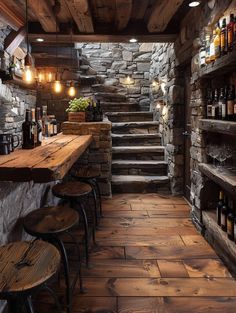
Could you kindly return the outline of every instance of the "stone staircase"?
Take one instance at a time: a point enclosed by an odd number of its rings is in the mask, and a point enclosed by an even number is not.
[[[113,193],[120,193],[125,192],[140,193],[161,191],[162,192],[169,192],[169,180],[167,174],[167,164],[164,159],[165,148],[161,146],[161,139],[159,133],[159,123],[154,121],[152,112],[133,111],[120,112],[117,110],[114,112],[107,112],[106,114],[108,118],[112,123],[112,189]]]

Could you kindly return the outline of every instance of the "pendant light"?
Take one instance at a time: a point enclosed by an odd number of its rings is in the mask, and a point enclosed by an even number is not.
[[[29,34],[28,27],[28,0],[25,0],[25,9],[26,27],[26,36],[27,52],[26,56],[24,60],[24,65],[23,80],[28,83],[32,83],[34,79],[34,74],[32,58],[29,52],[29,43],[28,32]]]
[[[75,97],[76,93],[75,84],[73,80],[70,83],[70,88],[69,86],[68,93],[69,97]],[[71,23],[71,69],[72,71],[73,63],[73,53],[72,48],[73,44],[72,29],[73,31],[72,25]]]
[[[58,26],[58,21],[57,16],[58,12],[55,12],[56,20],[56,57],[57,67],[55,80],[53,85],[53,89],[55,93],[60,93],[62,90],[62,83],[61,85],[58,69],[58,28],[57,24]]]

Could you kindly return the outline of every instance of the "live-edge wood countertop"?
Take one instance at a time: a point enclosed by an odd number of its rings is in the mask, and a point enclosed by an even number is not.
[[[19,149],[8,155],[0,155],[0,181],[12,181],[17,182],[28,181],[32,181],[40,183],[54,181],[60,179],[62,179],[76,161],[88,147],[92,141],[92,135],[84,135],[80,136],[76,135],[68,135],[58,134],[58,135],[44,140],[42,145],[33,149]]]

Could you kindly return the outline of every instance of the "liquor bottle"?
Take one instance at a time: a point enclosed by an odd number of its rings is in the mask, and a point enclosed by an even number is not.
[[[231,200],[229,200],[229,202],[228,209],[229,207],[227,218],[227,235],[230,240],[234,240],[234,214],[233,201]]]
[[[35,108],[33,108],[31,109],[32,123],[32,130],[34,141],[34,145],[36,148],[37,144],[37,127],[35,113]]]
[[[32,149],[35,147],[35,143],[34,132],[32,121],[32,115],[31,110],[27,109],[26,112],[25,120],[22,125],[22,140],[23,140],[22,144],[22,148],[25,149]]]
[[[205,44],[203,43],[200,49],[199,54],[199,61],[200,67],[204,67],[206,64],[206,53]]]
[[[41,112],[40,107],[37,107],[36,110],[36,117],[37,133],[37,146],[40,146],[42,143],[42,123]]]
[[[226,101],[224,93],[224,88],[221,88],[218,104],[219,108],[219,119],[225,120],[226,118]]]
[[[226,197],[224,197],[224,203],[222,207],[221,208],[221,226],[222,230],[227,231],[227,216],[228,212],[227,203]]]
[[[221,210],[224,204],[224,195],[223,191],[220,191],[219,194],[219,200],[217,204],[216,212],[217,222],[218,225],[221,226]]]
[[[215,59],[219,58],[221,54],[221,49],[220,34],[220,30],[219,21],[218,23],[215,30],[214,46],[215,55]]]
[[[234,14],[230,14],[230,21],[227,26],[227,51],[232,51],[233,49],[233,43],[234,27]]]
[[[58,131],[57,125],[57,121],[54,114],[53,116],[52,114],[51,119],[51,132],[52,132],[51,136],[53,136],[57,135]]]
[[[47,114],[47,106],[43,106],[42,109],[43,109],[42,122],[42,134],[44,137],[48,137],[50,136],[49,133],[49,122]]]
[[[216,119],[219,119],[219,108],[218,93],[218,89],[216,88],[214,92],[214,99],[213,104],[214,108],[213,111],[214,117],[212,118]]]
[[[236,49],[236,15],[234,18],[233,33],[233,49]]]
[[[230,86],[228,90],[227,101],[227,110],[226,115],[227,113],[227,120],[232,121],[234,118],[234,99],[235,89],[233,84],[232,86]]]
[[[208,64],[210,63],[210,35],[206,35],[205,40],[206,46],[205,44],[206,50],[205,63]]]
[[[206,111],[206,115],[208,119],[212,119],[213,118],[212,114],[213,108],[212,93],[211,89],[209,87],[207,90],[207,102]]]
[[[216,33],[214,29],[213,31],[213,35],[211,39],[210,46],[210,62],[214,62],[216,58],[215,57],[215,47],[214,40],[215,42]]]
[[[227,54],[227,33],[226,18],[224,18],[222,23],[221,32],[221,55],[223,55]]]

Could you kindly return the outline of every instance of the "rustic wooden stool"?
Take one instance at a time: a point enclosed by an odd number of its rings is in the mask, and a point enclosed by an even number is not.
[[[101,218],[102,216],[102,212],[101,193],[100,188],[98,183],[97,180],[100,176],[100,173],[92,168],[88,166],[89,167],[83,167],[77,170],[71,174],[73,178],[79,181],[87,183],[92,187],[92,191],[96,213],[95,218],[96,216],[96,225],[98,225],[98,216],[97,212],[98,210],[97,205],[97,201],[98,199],[99,214]]]
[[[92,191],[91,185],[82,182],[76,181],[70,181],[68,182],[64,182],[56,184],[52,187],[52,191],[53,195],[57,197],[65,200],[69,202],[71,207],[78,211],[82,216],[84,226],[85,234],[85,247],[86,261],[87,267],[89,264],[89,232],[88,219],[85,207],[86,202],[89,195]],[[95,214],[92,214],[92,230],[93,240],[95,244]]]
[[[35,313],[32,303],[32,298],[33,293],[44,287],[53,295],[54,299],[58,299],[54,293],[46,284],[58,271],[60,263],[60,255],[57,249],[49,243],[39,240],[33,240],[35,241],[28,242],[24,241],[11,243],[0,247],[0,299],[7,300],[8,306],[8,312],[12,313],[16,313],[20,312],[21,306],[25,306],[27,313]],[[56,305],[59,305],[58,300]]]
[[[80,291],[83,292],[82,278],[81,273],[81,265],[80,258],[79,245],[75,237],[71,233],[71,231],[75,225],[79,223],[79,214],[74,210],[67,206],[55,206],[53,207],[47,207],[41,208],[31,212],[26,216],[24,218],[23,224],[25,231],[31,235],[51,243],[58,247],[61,253],[64,268],[65,276],[66,290],[66,294],[67,312],[70,312],[71,308],[71,303],[73,291],[78,278],[79,276],[80,282]],[[70,280],[70,275],[68,258],[66,250],[63,242],[60,237],[65,234],[69,235],[72,238],[77,250],[79,262],[78,267],[77,274],[74,279],[72,284]]]

